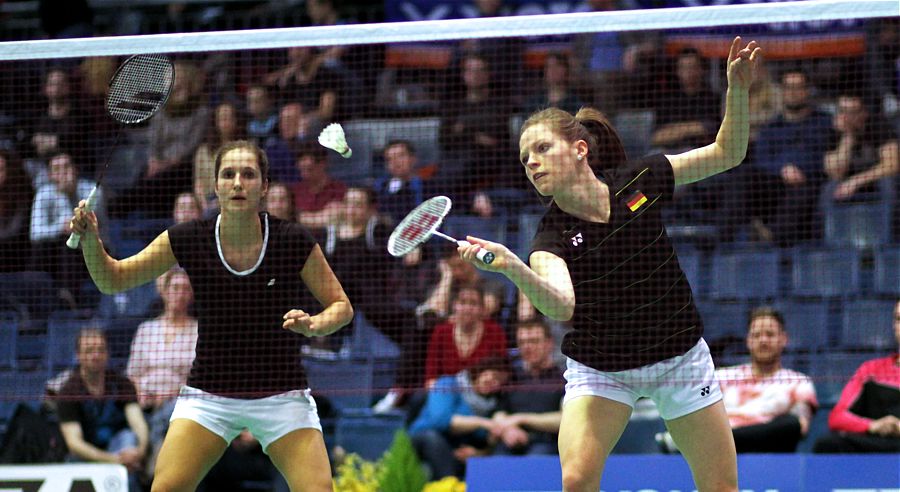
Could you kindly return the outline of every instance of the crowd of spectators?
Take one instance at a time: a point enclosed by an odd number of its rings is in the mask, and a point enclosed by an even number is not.
[[[371,148],[370,174],[344,180],[333,177],[335,158],[314,139],[327,122],[381,117],[375,103],[364,98],[384,64],[366,60],[357,49],[298,48],[231,55],[223,64],[212,55],[177,58],[175,87],[167,105],[144,129],[128,130],[123,144],[147,150],[127,165],[140,169],[131,182],[102,188],[99,210],[113,222],[184,221],[217,214],[213,155],[221,143],[248,138],[266,149],[271,166],[266,208],[270,214],[299,222],[312,231],[361,316],[401,349],[393,388],[374,406],[378,412],[408,411],[415,447],[436,477],[461,474],[466,458],[488,453],[555,453],[563,380],[555,351],[557,334],[504,284],[482,275],[452,252],[428,245],[401,259],[389,258],[384,246],[391,227],[416,205],[436,193],[452,196],[456,213],[514,223],[519,210],[541,211],[540,202],[529,192],[516,159],[515,122],[534,109],[553,104],[571,111],[592,104],[609,113],[650,112],[654,125],[640,143],[655,152],[676,153],[712,141],[720,117],[723,93],[708,67],[718,62],[696,48],[665,52],[663,33],[580,35],[528,66],[525,42],[517,39],[468,41],[452,44],[450,61],[424,89],[437,105],[389,115],[439,119],[435,162],[422,162],[419,142],[407,135],[391,135]],[[770,63],[752,92],[753,121],[750,152],[743,166],[701,185],[680,188],[672,222],[716,225],[715,244],[745,241],[764,246],[816,245],[823,239],[821,200],[858,204],[882,200],[877,183],[900,173],[898,92],[897,21],[872,21],[869,51],[835,83],[820,78],[813,64],[797,60]],[[14,109],[17,128],[0,146],[0,271],[27,269],[49,272],[65,309],[95,309],[80,254],[64,247],[71,209],[86,196],[112,140],[93,81],[115,64],[44,65],[35,104]],[[138,326],[124,375],[106,371],[104,332],[84,331],[77,344],[78,364],[58,390],[116,404],[103,416],[118,419],[99,428],[73,403],[59,406],[59,417],[69,450],[83,460],[121,462],[136,474],[148,470],[164,432],[173,399],[190,366],[197,322],[190,316],[190,286],[183,271],[171,271],[157,283],[163,314]],[[780,313],[765,307],[751,314],[746,343],[750,363],[719,370],[739,452],[793,451],[809,432],[817,407],[814,380],[780,363],[791,330],[814,330],[818,327],[786,327]],[[900,367],[896,354],[864,364],[851,379],[829,419],[831,433],[815,442],[816,452],[899,450]],[[341,24],[329,1],[307,1],[312,25]],[[348,343],[349,334],[320,341],[309,354],[334,356]],[[252,436],[243,435],[229,453],[258,454]],[[128,444],[111,444],[111,437],[128,426],[134,434]],[[496,15],[501,2],[478,2],[483,16]],[[593,10],[611,10],[615,2],[591,1]],[[900,345],[900,303],[893,324]],[[496,197],[514,197],[508,211]]]

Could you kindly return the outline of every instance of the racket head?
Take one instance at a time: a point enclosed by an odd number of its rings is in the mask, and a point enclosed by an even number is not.
[[[150,118],[166,103],[174,83],[175,75],[174,66],[168,56],[160,54],[132,55],[120,65],[110,80],[106,103],[106,108],[109,115],[120,123],[131,125],[138,124]]]
[[[439,227],[443,219],[450,211],[452,204],[450,198],[443,196],[435,196],[423,202],[410,212],[395,228],[388,239],[388,253],[396,257],[404,256],[429,239],[434,231]]]

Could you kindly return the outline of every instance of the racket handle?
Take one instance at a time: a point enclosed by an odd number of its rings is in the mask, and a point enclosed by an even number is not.
[[[96,203],[97,197],[97,193],[98,187],[95,185],[88,197],[85,204],[85,212],[90,213],[93,209]],[[81,235],[73,232],[70,235],[66,243],[66,246],[71,249],[77,249],[80,243]]]
[[[495,258],[495,254],[489,251],[482,248],[480,248],[476,254],[476,258],[483,262],[485,264],[491,264]],[[472,244],[467,241],[461,240],[457,243],[462,246],[467,246]]]

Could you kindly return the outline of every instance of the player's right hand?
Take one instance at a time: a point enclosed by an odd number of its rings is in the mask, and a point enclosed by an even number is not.
[[[467,236],[465,240],[472,244],[459,246],[457,250],[462,258],[482,270],[493,272],[502,272],[511,265],[514,260],[515,256],[507,247],[501,244],[485,240],[471,236]],[[494,254],[495,258],[492,263],[486,264],[476,257],[479,249],[484,249]]]
[[[83,235],[87,232],[96,234],[98,230],[98,220],[94,211],[86,211],[86,200],[81,200],[78,206],[73,211],[73,216],[70,222],[70,228],[73,233]]]

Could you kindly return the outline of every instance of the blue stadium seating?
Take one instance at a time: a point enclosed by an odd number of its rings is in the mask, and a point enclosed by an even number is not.
[[[710,341],[729,336],[743,338],[746,334],[748,307],[747,303],[735,302],[698,301],[696,304],[704,324],[704,338]]]
[[[779,295],[779,253],[775,250],[716,250],[712,257],[710,297],[716,300],[758,300],[773,299]]]
[[[518,236],[517,243],[513,250],[520,258],[527,262],[527,256],[530,251],[532,241],[537,230],[538,226],[543,214],[529,213],[521,213],[518,218]]]
[[[354,151],[350,159],[343,159],[335,153],[330,158],[329,173],[332,177],[350,183],[363,183],[384,174],[383,170],[373,169],[373,162],[378,161],[375,154],[381,151],[389,140],[400,139],[408,140],[414,144],[420,165],[436,163],[440,166],[441,160],[439,140],[440,118],[415,118],[413,119],[379,119],[351,121],[343,125],[348,143]]]
[[[865,361],[880,357],[880,355],[876,354],[847,351],[830,351],[819,354],[811,359],[810,364],[809,375],[813,380],[816,388],[818,400],[823,404],[834,404],[838,399],[843,388],[860,365]]]
[[[46,367],[53,373],[72,367],[76,364],[75,350],[75,341],[80,330],[88,325],[89,320],[84,319],[84,313],[72,311],[54,311],[48,319],[46,343],[47,347],[46,358]]]
[[[45,320],[51,311],[57,306],[59,299],[58,293],[53,280],[49,273],[37,271],[23,271],[11,273],[0,273],[0,305],[4,309],[15,309],[23,319],[41,321]]]
[[[641,157],[647,154],[650,150],[651,138],[655,122],[655,113],[651,110],[636,110],[634,111],[620,111],[613,118],[613,124],[617,131],[621,139],[627,155],[632,159]]]
[[[446,234],[458,240],[463,240],[468,235],[506,244],[506,222],[505,218],[493,217],[487,218],[459,215],[451,215],[446,218],[440,230]]]
[[[309,358],[305,358],[303,362],[308,378],[310,388],[316,393],[329,399],[340,412],[367,409],[371,404],[374,388],[373,378],[374,366],[373,361],[343,360],[325,360]]]
[[[18,400],[39,400],[45,392],[44,387],[47,380],[47,374],[43,371],[2,371],[0,374],[0,393],[3,397]]]
[[[612,454],[652,454],[661,452],[659,446],[655,440],[655,435],[666,430],[664,423],[660,418],[653,419],[633,419],[629,421],[622,435],[612,451]]]
[[[102,294],[97,312],[99,317],[105,319],[151,317],[155,315],[154,308],[161,308],[161,301],[154,282],[150,282],[126,291],[115,294]]]
[[[833,182],[825,187],[821,195],[820,205],[824,221],[824,234],[825,244],[832,247],[853,247],[862,249],[876,247],[890,242],[891,228],[891,201],[893,181],[888,179],[879,182],[879,189],[871,202],[859,203],[842,203],[834,201],[832,197],[834,186]]]
[[[686,243],[676,243],[676,249],[679,263],[695,295],[702,298],[706,292],[707,283],[703,277],[702,266],[703,256],[699,250],[691,245]]]
[[[379,459],[392,443],[396,432],[404,427],[405,421],[405,414],[399,413],[392,413],[375,415],[364,413],[348,413],[338,417],[335,432],[335,443],[343,448],[349,453],[356,453],[364,459],[372,461]]]
[[[0,369],[14,369],[17,365],[17,357],[16,352],[19,323],[18,322],[18,315],[13,311],[2,311],[0,314]]]
[[[788,350],[795,350],[814,351],[827,346],[829,342],[831,321],[830,308],[828,301],[783,299],[775,302],[773,306],[781,312],[785,320],[785,326],[789,340]]]
[[[860,253],[853,249],[814,249],[796,248],[791,252],[792,266],[792,292],[794,296],[803,297],[825,298],[848,297],[858,293],[860,280]]]
[[[856,348],[888,351],[897,348],[897,342],[893,328],[893,312],[896,302],[892,300],[858,299],[844,302],[841,320],[841,346],[847,348]]]
[[[900,247],[893,246],[876,249],[874,253],[874,275],[873,290],[876,294],[889,295],[895,297],[900,297]]]

